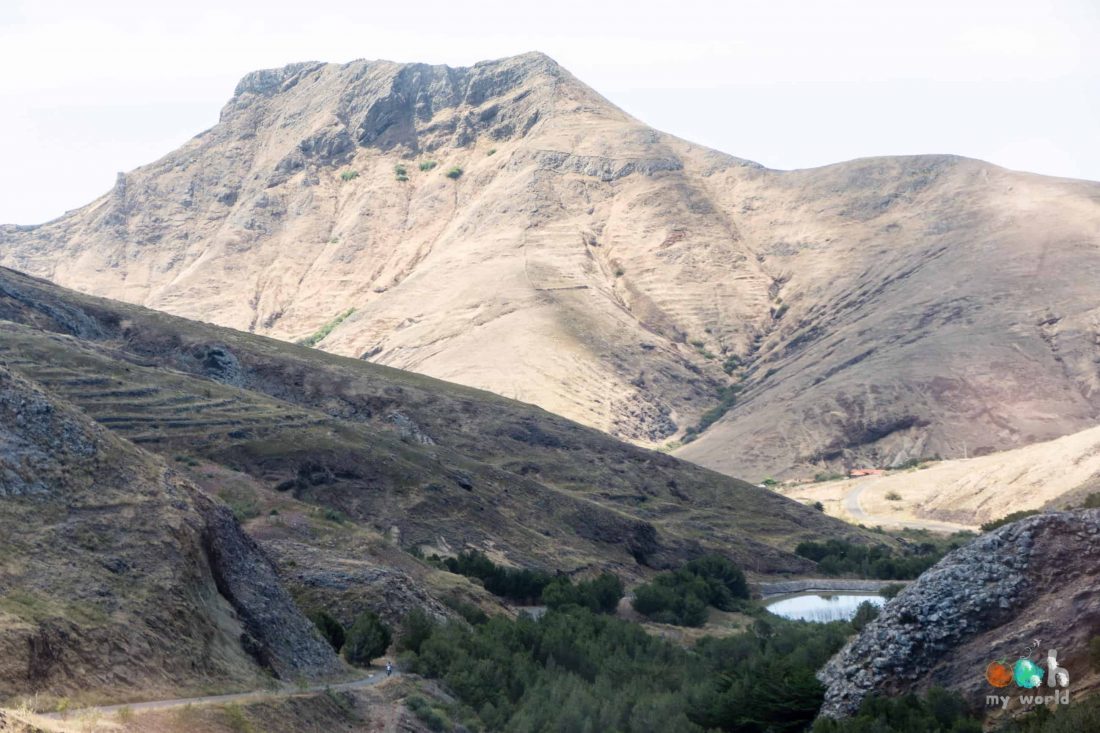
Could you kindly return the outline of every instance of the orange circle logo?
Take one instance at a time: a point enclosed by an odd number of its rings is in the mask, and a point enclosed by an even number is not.
[[[985,673],[986,679],[992,686],[1000,688],[1009,685],[1013,678],[1013,671],[1006,663],[994,661],[990,663],[986,668]]]

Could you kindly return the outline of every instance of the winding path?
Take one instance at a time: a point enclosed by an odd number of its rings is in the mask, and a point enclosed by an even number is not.
[[[221,695],[116,704],[76,709],[66,712],[65,717],[72,717],[87,713],[112,714],[124,709],[136,712],[168,709],[193,705],[206,705],[239,702],[247,700],[270,699],[313,694],[328,691],[336,692],[362,689],[379,683],[389,677],[383,672],[378,671],[358,680],[334,684],[321,684],[304,687],[282,687]],[[58,720],[63,718],[60,713],[48,713],[41,716]],[[397,677],[401,674],[395,670],[392,677]]]
[[[853,522],[869,525],[895,526],[910,529],[925,529],[933,532],[944,533],[952,533],[964,531],[973,531],[973,528],[965,525],[935,520],[912,519],[902,520],[895,517],[868,514],[863,508],[860,499],[863,492],[873,484],[856,479],[857,485],[848,493],[844,497],[842,501],[843,510],[851,517]]]

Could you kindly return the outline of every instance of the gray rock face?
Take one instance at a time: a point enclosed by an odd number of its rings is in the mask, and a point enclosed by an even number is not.
[[[26,383],[14,378],[10,372],[0,365],[0,487],[0,498],[33,494],[49,494],[57,463],[55,452],[79,458],[91,457],[96,452],[96,441],[92,431],[70,419],[66,414],[59,412],[44,394],[28,389]]]
[[[840,718],[853,714],[869,695],[923,691],[935,684],[962,693],[974,706],[983,705],[983,696],[997,691],[984,680],[985,665],[1000,659],[1015,660],[1033,639],[1040,639],[1036,654],[1057,648],[1059,663],[1070,670],[1072,679],[1087,682],[1087,640],[1100,618],[1100,509],[1039,515],[1001,528],[948,555],[885,606],[880,616],[842,649],[817,675],[827,688],[821,715]]]
[[[283,568],[288,582],[294,586],[296,594],[306,608],[324,608],[346,627],[350,627],[361,612],[371,610],[396,629],[412,610],[421,610],[441,621],[453,618],[456,614],[426,592],[406,573],[398,569],[377,565],[357,557],[341,557],[299,542],[276,540],[264,544]]]
[[[329,645],[320,636],[313,624],[301,614],[280,582],[274,567],[251,537],[245,534],[229,509],[202,495],[196,495],[197,505],[206,521],[202,541],[218,591],[236,610],[243,626],[242,647],[252,655],[260,665],[269,668],[281,679],[328,674],[339,671],[339,665]]]
[[[388,415],[387,421],[397,427],[403,440],[407,440],[422,445],[433,445],[435,442],[430,436],[423,432],[417,423],[403,413],[395,411]]]

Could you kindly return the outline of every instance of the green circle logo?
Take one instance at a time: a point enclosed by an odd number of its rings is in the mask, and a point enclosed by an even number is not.
[[[1015,663],[1013,669],[1013,677],[1016,684],[1020,687],[1029,689],[1037,687],[1042,683],[1042,669],[1028,658],[1020,658]]]

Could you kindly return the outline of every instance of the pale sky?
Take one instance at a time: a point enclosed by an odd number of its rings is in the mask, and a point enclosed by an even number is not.
[[[361,57],[462,65],[537,49],[545,52],[620,107],[656,128],[774,168],[804,168],[870,155],[950,152],[1044,174],[1100,180],[1100,0],[775,0],[584,2],[566,0],[351,2],[189,0],[185,2],[0,0],[0,223],[39,223],[82,205],[110,189],[117,173],[154,160],[215,123],[238,78],[250,70],[306,60],[344,62]]]

